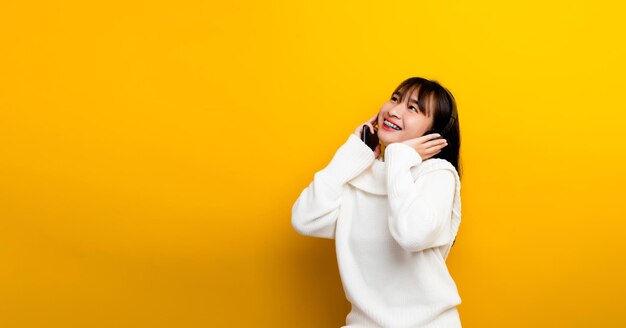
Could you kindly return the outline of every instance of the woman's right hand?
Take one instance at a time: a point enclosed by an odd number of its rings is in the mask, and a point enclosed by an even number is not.
[[[419,155],[423,161],[439,153],[443,147],[448,146],[447,140],[443,139],[436,139],[441,136],[439,133],[432,133],[430,134],[419,137],[402,141],[402,143],[406,144],[413,148]]]
[[[363,130],[363,125],[367,125],[370,130],[370,132],[374,133],[378,133],[374,126],[377,122],[379,113],[376,113],[374,116],[367,121],[361,124],[355,129],[354,133],[360,140]],[[379,143],[374,150],[374,158],[378,158],[380,154],[381,150],[380,149],[380,143]]]

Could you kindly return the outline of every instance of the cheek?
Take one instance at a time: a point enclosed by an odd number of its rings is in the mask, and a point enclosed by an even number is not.
[[[384,107],[378,112],[378,117],[377,121],[379,125],[382,124],[383,121],[387,111]]]
[[[414,138],[421,137],[428,129],[428,122],[427,122],[423,120],[413,120],[415,121],[410,121],[406,126],[405,135],[410,138]]]

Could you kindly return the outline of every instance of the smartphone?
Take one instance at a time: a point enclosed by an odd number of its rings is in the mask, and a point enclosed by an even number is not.
[[[369,126],[364,124],[363,126],[361,140],[367,145],[374,151],[376,147],[379,143],[379,141],[376,131],[375,133],[371,133],[369,127]]]

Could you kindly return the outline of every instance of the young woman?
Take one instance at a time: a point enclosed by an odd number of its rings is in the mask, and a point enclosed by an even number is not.
[[[313,181],[301,193],[292,208],[292,225],[299,234],[335,240],[337,259],[344,290],[351,307],[344,327],[462,327],[457,307],[461,302],[456,285],[448,271],[445,262],[457,235],[461,218],[460,179],[459,171],[460,132],[455,100],[451,93],[435,81],[415,77],[402,81],[376,115],[356,128],[325,168],[315,173]],[[380,143],[373,151],[359,138],[364,125],[378,135]]]

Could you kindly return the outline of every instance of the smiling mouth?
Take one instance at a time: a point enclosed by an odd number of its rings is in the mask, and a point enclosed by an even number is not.
[[[398,131],[402,129],[398,126],[384,119],[383,124],[384,125],[389,128]]]

